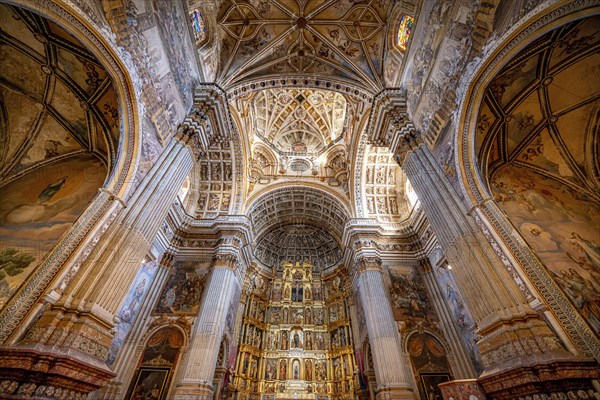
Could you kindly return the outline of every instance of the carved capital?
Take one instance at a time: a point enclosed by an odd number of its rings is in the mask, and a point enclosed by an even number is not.
[[[364,256],[366,257],[361,257],[356,260],[355,269],[355,273],[359,274],[366,271],[373,270],[383,272],[382,262],[380,258],[375,256]]]
[[[160,261],[159,265],[165,268],[171,268],[173,265],[175,256],[174,254],[166,251]]]
[[[422,144],[423,142],[421,135],[410,122],[411,128],[405,125],[403,133],[396,135],[394,143],[394,147],[390,147],[394,152],[394,156],[398,164],[402,166],[409,152],[414,150]]]
[[[205,111],[195,107],[186,117],[183,122],[179,125],[175,138],[184,144],[189,146],[193,153],[196,159],[201,158],[210,145],[212,133],[211,122],[209,116]]]
[[[213,257],[214,268],[220,267],[223,268],[227,268],[233,271],[237,270],[238,261],[238,257],[231,253],[216,253]]]

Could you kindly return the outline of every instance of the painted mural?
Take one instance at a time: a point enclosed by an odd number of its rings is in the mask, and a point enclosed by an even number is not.
[[[196,315],[198,313],[206,279],[209,265],[210,263],[199,263],[192,261],[176,261],[167,280],[155,309],[156,314]]]
[[[137,314],[147,292],[154,278],[160,260],[153,260],[142,265],[126,296],[123,304],[118,313],[118,322],[115,327],[115,332],[109,353],[107,359],[107,363],[110,367],[114,362],[119,351],[125,340],[131,328],[133,321]]]
[[[566,295],[587,321],[594,331],[600,334],[600,239],[598,231],[600,224],[600,207],[580,192],[556,180],[529,170],[504,167],[491,180],[491,187],[499,206],[537,255]]]
[[[449,364],[447,358],[445,349],[437,338],[431,334],[425,332],[423,333],[415,333],[410,336],[408,340],[408,352],[415,377],[419,385],[419,389],[422,399],[435,400],[442,400],[441,392],[437,384],[451,380]]]
[[[132,380],[127,394],[126,399],[131,400],[157,400],[166,398],[171,378],[178,362],[180,350],[184,343],[184,338],[182,334],[177,328],[162,328],[150,336],[147,342],[140,361],[139,366]]]
[[[450,271],[443,267],[434,267],[435,276],[443,296],[450,310],[454,322],[458,330],[458,332],[467,350],[473,364],[478,373],[483,372],[483,367],[478,349],[476,345],[478,338],[475,332],[477,328],[475,323],[470,313],[465,304],[461,294]]]
[[[102,185],[107,173],[106,167],[92,155],[82,154],[44,165],[30,173],[19,178],[0,188],[0,257],[0,310],[7,302],[81,214]]]
[[[398,320],[407,320],[411,321],[424,320],[429,320],[436,318],[427,296],[426,290],[420,277],[415,268],[405,269],[401,269],[389,268],[391,283],[389,291],[395,319]]]

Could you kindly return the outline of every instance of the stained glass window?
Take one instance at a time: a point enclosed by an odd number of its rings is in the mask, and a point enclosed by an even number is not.
[[[398,48],[403,51],[407,49],[407,45],[413,28],[414,18],[407,15],[403,15],[400,19],[398,26],[395,43]]]
[[[206,40],[208,36],[204,18],[200,10],[194,10],[190,15],[191,19],[192,27],[196,43],[198,45],[202,44]]]

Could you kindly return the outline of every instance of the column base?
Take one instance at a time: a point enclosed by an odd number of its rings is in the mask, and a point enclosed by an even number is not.
[[[91,392],[107,384],[116,375],[105,366],[88,364],[68,355],[60,355],[50,352],[45,352],[33,349],[13,348],[1,348],[0,353],[0,396],[4,399],[20,399],[34,397],[38,399],[54,399],[58,398],[73,399],[84,399]]]
[[[213,400],[213,387],[208,384],[178,384],[175,389],[173,399],[176,400]]]
[[[379,387],[376,392],[376,400],[392,400],[401,399],[414,400],[415,396],[414,392],[411,387],[403,386],[393,386],[392,385],[385,387]]]
[[[510,365],[503,365],[502,370],[486,371],[479,377],[478,382],[489,399],[504,400],[533,395],[540,395],[544,394],[550,397],[554,394],[560,396],[557,398],[572,398],[573,394],[577,398],[581,398],[577,392],[584,391],[590,398],[594,398],[593,394],[597,393],[591,381],[600,378],[600,366],[595,360],[578,358],[551,360],[541,363],[535,363],[535,358],[532,360],[515,359]]]

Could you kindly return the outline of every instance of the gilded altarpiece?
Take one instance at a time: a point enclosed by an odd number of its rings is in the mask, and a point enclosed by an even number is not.
[[[349,310],[339,276],[326,279],[308,263],[284,263],[272,282],[271,287],[253,291],[244,307],[244,314],[234,380],[234,385],[240,399],[338,399],[355,398],[355,391],[359,389],[352,336]]]

